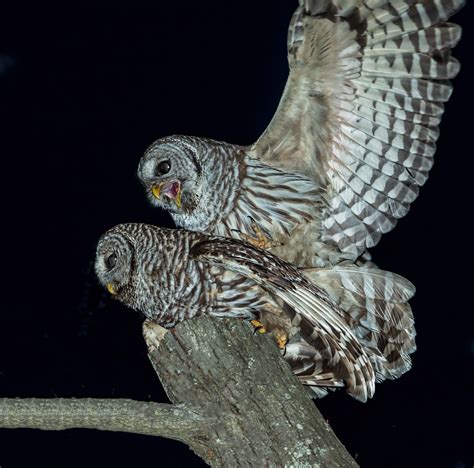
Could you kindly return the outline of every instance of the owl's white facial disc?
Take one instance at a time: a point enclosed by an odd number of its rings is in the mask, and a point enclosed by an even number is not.
[[[131,281],[131,276],[132,262],[134,254],[134,249],[132,244],[125,234],[114,228],[103,235],[100,239],[97,247],[95,265],[96,274],[101,284],[114,296],[122,296],[126,287]]]
[[[190,213],[198,205],[202,189],[201,178],[202,172],[195,147],[190,143],[191,137],[167,137],[156,141],[150,146],[140,161],[138,169],[138,175],[146,190],[151,203],[172,213]]]

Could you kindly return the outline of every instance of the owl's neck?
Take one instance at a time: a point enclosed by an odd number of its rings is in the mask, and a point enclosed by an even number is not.
[[[179,226],[189,230],[204,232],[210,234],[218,234],[218,229],[224,220],[233,210],[240,190],[240,181],[238,155],[241,151],[241,147],[224,143],[208,141],[210,149],[207,153],[201,154],[202,176],[198,194],[199,200],[197,204],[191,212],[172,214],[174,222]]]

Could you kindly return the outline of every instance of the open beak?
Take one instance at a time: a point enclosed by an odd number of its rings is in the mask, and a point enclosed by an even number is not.
[[[112,283],[108,283],[106,286],[106,287],[108,291],[111,295],[116,295],[117,293],[117,292],[113,284]]]
[[[166,196],[175,202],[178,207],[181,207],[182,204],[181,199],[182,194],[181,189],[181,184],[179,180],[174,179],[154,186],[152,188],[152,193],[155,198],[160,199],[161,194],[162,195]]]
[[[155,198],[159,199],[160,197],[161,188],[161,184],[159,185],[153,185],[152,189],[152,193]]]

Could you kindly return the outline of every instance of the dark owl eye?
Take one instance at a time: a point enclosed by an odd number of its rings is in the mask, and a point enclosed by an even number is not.
[[[168,160],[167,160],[159,163],[156,168],[156,175],[160,176],[166,174],[170,171],[171,167],[170,161]]]
[[[116,265],[117,261],[117,257],[115,253],[110,254],[105,260],[105,264],[106,266],[109,270],[113,269]]]

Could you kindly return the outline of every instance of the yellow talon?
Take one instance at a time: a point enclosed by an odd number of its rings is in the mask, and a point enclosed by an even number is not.
[[[250,322],[256,329],[256,330],[259,334],[263,334],[266,333],[266,329],[264,325],[259,321],[254,319]]]
[[[288,341],[288,335],[283,331],[277,331],[275,334],[275,336],[278,346],[280,349],[284,349],[285,348]]]
[[[244,233],[240,233],[241,238],[255,247],[265,250],[274,247],[282,245],[282,243],[274,241],[263,232],[255,221],[251,218],[251,225],[253,232],[254,230],[255,237]]]

